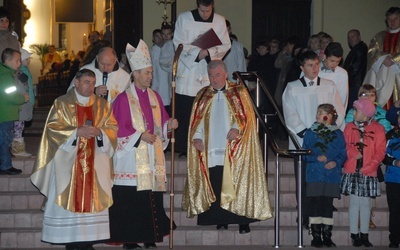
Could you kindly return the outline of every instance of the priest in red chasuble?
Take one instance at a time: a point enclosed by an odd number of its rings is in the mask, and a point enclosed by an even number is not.
[[[42,241],[55,244],[65,244],[67,249],[93,249],[93,244],[110,238],[108,209],[113,203],[111,188],[113,184],[113,172],[112,157],[117,144],[117,124],[110,105],[105,99],[94,95],[95,75],[92,70],[82,69],[76,75],[74,82],[75,86],[66,94],[56,99],[50,110],[42,137],[37,158],[31,178],[32,183],[47,197],[42,230]]]
[[[389,109],[393,102],[399,100],[400,82],[400,7],[391,7],[386,12],[386,23],[388,28],[385,30],[377,33],[372,39],[369,46],[368,55],[368,64],[367,68],[368,72],[365,78],[364,82],[373,85],[377,91],[377,100],[384,109]]]
[[[191,113],[188,140],[188,175],[182,200],[182,208],[187,211],[187,217],[198,216],[197,225],[217,225],[217,229],[227,229],[229,224],[239,224],[239,234],[250,233],[250,223],[260,220],[265,220],[273,216],[270,204],[265,173],[258,135],[256,128],[256,120],[249,94],[243,86],[227,81],[228,74],[224,63],[218,59],[208,63],[208,70],[210,85],[200,90],[195,99]]]

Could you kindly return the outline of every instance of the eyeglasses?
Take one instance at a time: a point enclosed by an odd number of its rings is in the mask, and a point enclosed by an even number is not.
[[[375,93],[363,93],[362,92],[361,97],[375,97],[376,96]]]

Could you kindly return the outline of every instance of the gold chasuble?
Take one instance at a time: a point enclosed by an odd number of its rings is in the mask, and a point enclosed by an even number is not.
[[[229,117],[229,122],[231,126],[235,123],[238,123],[239,134],[237,139],[231,142],[227,141],[225,156],[221,196],[221,207],[229,211],[238,215],[260,220],[264,220],[272,217],[267,187],[266,176],[263,167],[263,161],[257,132],[255,115],[252,107],[250,97],[244,87],[231,82],[227,82],[225,94],[228,101]],[[213,202],[216,200],[214,192],[209,179],[209,170],[207,154],[208,150],[208,142],[209,134],[211,106],[213,100],[214,92],[212,86],[207,86],[199,91],[194,102],[190,119],[188,143],[188,175],[182,200],[182,208],[187,211],[187,217],[193,217],[208,210]],[[192,139],[198,127],[204,119],[204,144],[205,150],[202,152],[197,151],[193,144]]]
[[[42,137],[38,155],[31,178],[32,183],[48,198],[50,188],[56,188],[56,204],[71,212],[80,213],[97,213],[110,207],[113,203],[111,189],[113,179],[112,156],[97,149],[96,138],[71,138],[76,129],[86,123],[101,129],[103,138],[107,137],[114,151],[117,144],[117,125],[109,103],[102,98],[92,95],[86,107],[78,103],[73,87],[67,94],[56,99],[49,113]],[[71,146],[71,151],[61,149],[62,145],[72,139],[76,139],[76,146]],[[52,183],[52,175],[55,179],[55,184]]]
[[[400,32],[394,33],[387,32],[384,42],[383,47],[383,51],[389,54],[395,59],[399,49],[398,47],[399,43],[399,38]],[[393,104],[393,102],[398,100],[399,95],[399,91],[397,86],[395,83],[394,88],[394,90],[386,105],[382,107],[385,110],[389,110],[389,109]],[[397,58],[397,63],[399,59],[400,58]]]
[[[399,100],[400,92],[399,94],[400,83],[399,70],[396,65],[389,67],[380,67],[380,69],[371,69],[375,62],[383,56],[390,55],[395,62],[399,64],[400,62],[400,32],[392,33],[387,30],[378,33],[373,37],[370,43],[368,53],[368,62],[367,69],[368,71],[364,80],[364,83],[368,83],[374,86],[377,91],[377,99],[382,106],[383,109],[388,110],[392,106],[395,101]],[[376,73],[375,70],[379,70]]]
[[[381,31],[373,37],[370,43],[368,53],[368,62],[367,71],[372,67],[373,63],[381,57],[381,56],[389,54],[391,55],[394,61],[400,63],[400,32],[395,33],[391,33],[387,31]]]

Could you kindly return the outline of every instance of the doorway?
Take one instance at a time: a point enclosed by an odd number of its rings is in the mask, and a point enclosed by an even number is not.
[[[289,36],[297,36],[299,40],[299,45],[303,47],[307,47],[307,42],[310,35],[311,19],[311,6],[312,0],[253,0],[252,11],[252,51],[254,52],[256,43],[259,41],[266,41],[274,37],[281,41],[281,46]]]

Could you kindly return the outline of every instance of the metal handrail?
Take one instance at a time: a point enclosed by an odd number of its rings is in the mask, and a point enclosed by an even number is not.
[[[280,121],[293,143],[296,149],[282,149],[280,148],[271,132],[266,125],[268,121],[264,121],[254,100],[252,98],[252,105],[261,127],[268,138],[267,142],[276,155],[276,175],[275,198],[275,243],[274,247],[279,249],[279,230],[280,222],[279,218],[280,212],[280,203],[279,194],[280,186],[279,155],[294,156],[294,161],[297,162],[298,171],[297,182],[297,188],[298,206],[297,210],[298,220],[298,248],[303,248],[302,217],[302,200],[301,195],[302,189],[301,185],[302,179],[301,173],[302,163],[302,155],[307,155],[311,153],[311,149],[303,149],[297,140],[295,136],[287,127],[282,114],[279,109],[274,98],[273,98],[261,77],[255,72],[234,72],[234,74],[242,85],[250,92],[248,87],[244,81],[243,76],[251,77],[252,76],[257,78],[259,86],[261,87],[269,101],[272,105]],[[268,150],[265,147],[264,150]]]
[[[238,72],[238,71],[233,73],[239,80],[240,83],[244,85],[249,92],[250,92],[249,88],[248,87],[244,82],[243,76],[250,77],[255,77],[259,80],[258,84],[262,89],[268,99],[270,103],[273,107],[280,121],[284,126],[285,131],[286,131],[293,143],[297,150],[302,148],[300,144],[298,142],[295,136],[287,127],[285,123],[284,118],[275,100],[270,93],[263,80],[258,74],[257,72]],[[257,107],[256,108],[258,111]]]

